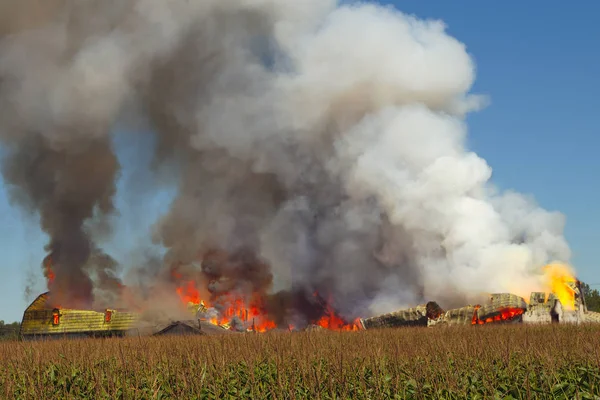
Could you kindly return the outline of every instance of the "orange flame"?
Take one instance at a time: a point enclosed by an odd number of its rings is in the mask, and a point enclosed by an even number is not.
[[[55,273],[53,270],[53,261],[52,254],[48,254],[43,261],[44,276],[46,277],[48,285],[52,284],[55,279]]]
[[[248,330],[259,332],[265,332],[276,327],[275,322],[269,319],[264,310],[263,303],[261,297],[257,295],[250,296],[250,298],[245,299],[241,296],[226,295],[219,298],[219,303],[228,305],[222,310],[218,317],[213,317],[208,320],[211,324],[222,326],[227,326],[231,324],[234,318],[241,320],[246,326],[250,326]],[[191,304],[197,306],[202,305],[207,308],[211,308],[215,305],[201,298],[200,293],[195,281],[186,281],[175,289],[183,303],[187,305]],[[181,278],[181,274],[173,273],[173,278]]]
[[[544,276],[544,282],[548,290],[556,296],[566,310],[575,310],[575,291],[573,287],[577,280],[574,276],[574,272],[571,267],[565,264],[557,263],[547,265],[543,268]]]
[[[507,307],[499,309],[497,314],[484,320],[481,320],[478,318],[477,311],[481,306],[475,306],[475,310],[472,318],[471,325],[481,325],[494,322],[508,321],[524,313],[524,309]]]
[[[228,294],[220,296],[215,301],[221,306],[219,315],[206,320],[214,325],[225,326],[230,326],[235,318],[240,319],[248,331],[263,332],[276,328],[277,324],[268,316],[264,306],[264,296],[260,293],[254,293],[247,296]],[[203,299],[196,282],[192,280],[183,280],[182,275],[174,270],[171,274],[174,280],[180,282],[176,288],[176,292],[184,305],[190,306],[202,306],[206,308],[214,308],[216,303]],[[335,312],[329,302],[325,305],[323,315],[314,323],[326,329],[346,331],[356,331],[360,329],[360,323],[358,319],[351,323],[347,322]],[[291,325],[287,328],[293,330]],[[314,297],[319,297],[316,292]]]
[[[357,319],[352,323],[346,323],[344,320],[334,313],[329,313],[319,319],[315,324],[324,328],[332,330],[349,331],[357,331],[360,329],[358,319]]]
[[[331,300],[326,305],[324,314],[315,324],[324,328],[333,330],[350,331],[358,331],[360,325],[358,317],[353,323],[348,323],[342,318],[337,314],[331,306]],[[313,295],[318,298],[318,293],[316,291]]]
[[[194,281],[187,281],[184,286],[176,288],[176,291],[185,305],[191,303],[195,305],[200,305],[200,297],[199,292]]]
[[[59,325],[60,319],[60,312],[58,309],[54,309],[52,315],[52,324],[56,326],[57,325]]]
[[[477,313],[478,309],[482,307],[479,305],[475,305],[474,308],[474,312],[472,317],[471,324],[474,325],[478,324],[479,321]]]

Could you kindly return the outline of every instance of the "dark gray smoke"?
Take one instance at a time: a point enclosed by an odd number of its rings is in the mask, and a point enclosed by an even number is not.
[[[539,285],[538,268],[551,260],[569,261],[569,249],[562,235],[564,221],[560,214],[548,213],[518,194],[497,194],[490,184],[491,170],[486,162],[466,148],[464,115],[482,106],[485,99],[468,94],[474,79],[474,65],[463,45],[445,33],[442,22],[417,20],[392,9],[369,4],[339,5],[334,1],[241,0],[192,2],[185,0],[53,1],[40,6],[7,8],[0,25],[0,136],[10,152],[2,169],[16,201],[41,215],[41,226],[50,236],[49,250],[56,258],[55,288],[67,303],[91,303],[95,291],[114,285],[115,268],[89,261],[92,249],[97,249],[96,227],[110,214],[119,168],[109,135],[116,123],[138,114],[147,120],[158,138],[153,167],[158,174],[166,165],[179,190],[168,214],[156,217],[155,241],[167,248],[163,270],[199,262],[210,249],[220,249],[233,258],[245,254],[232,268],[218,270],[207,284],[213,294],[225,289],[277,292],[282,305],[266,304],[279,316],[284,308],[306,309],[315,291],[348,317],[373,313],[431,298],[448,303],[473,298],[486,291],[524,292]],[[168,272],[152,274],[168,281]]]

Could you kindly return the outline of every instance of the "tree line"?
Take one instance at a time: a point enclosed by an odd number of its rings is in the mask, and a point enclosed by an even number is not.
[[[11,339],[16,338],[19,336],[20,324],[19,322],[15,322],[7,324],[2,320],[0,320],[0,339]]]
[[[587,308],[590,311],[600,312],[600,293],[598,289],[591,289],[589,285],[583,282],[581,284],[581,288],[583,292]]]

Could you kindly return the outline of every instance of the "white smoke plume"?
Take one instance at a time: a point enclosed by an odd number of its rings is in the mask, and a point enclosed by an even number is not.
[[[483,292],[509,291],[522,294],[539,286],[539,267],[553,260],[568,261],[571,252],[563,236],[563,216],[540,209],[533,201],[516,193],[497,193],[490,183],[491,167],[466,147],[465,115],[485,105],[485,98],[470,94],[476,68],[464,45],[447,34],[443,22],[419,20],[388,7],[365,3],[342,5],[334,1],[240,0],[195,2],[183,0],[56,1],[34,15],[30,9],[15,7],[11,18],[0,21],[0,136],[12,153],[5,162],[4,177],[13,186],[15,199],[24,198],[42,217],[42,227],[65,252],[82,245],[82,234],[94,249],[95,230],[88,228],[110,212],[118,170],[110,143],[111,128],[134,113],[146,119],[158,137],[154,168],[168,165],[180,189],[167,215],[157,216],[154,239],[168,249],[163,266],[192,264],[210,249],[219,248],[230,254],[251,253],[269,267],[243,270],[239,255],[234,268],[222,270],[232,284],[251,289],[326,294],[338,310],[348,317],[376,313],[425,300],[436,300],[447,306],[477,298]],[[56,281],[75,286],[69,275],[88,276],[89,249],[77,257],[63,258],[67,267],[57,269]],[[93,288],[71,291],[79,298],[93,298]],[[85,153],[73,163],[63,161]]]

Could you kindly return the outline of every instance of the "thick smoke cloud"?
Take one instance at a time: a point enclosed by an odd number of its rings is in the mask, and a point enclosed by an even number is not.
[[[215,248],[230,254],[250,254],[247,270],[239,265],[226,273],[229,284],[261,291],[285,291],[301,305],[316,291],[347,317],[384,311],[432,298],[448,305],[477,298],[483,292],[511,291],[523,294],[539,285],[538,269],[551,260],[569,261],[569,249],[562,235],[563,216],[545,211],[521,195],[496,193],[490,182],[491,167],[466,147],[465,115],[485,105],[485,99],[469,93],[475,77],[475,66],[464,45],[448,35],[440,21],[424,21],[372,4],[340,5],[333,1],[240,0],[191,2],[182,0],[56,1],[41,8],[10,8],[0,27],[0,135],[10,152],[2,170],[17,202],[40,214],[40,226],[50,237],[49,249],[56,257],[56,291],[64,302],[90,303],[96,290],[111,287],[116,271],[113,264],[91,262],[98,226],[114,211],[112,201],[119,172],[110,134],[115,124],[135,113],[145,117],[158,138],[153,167],[155,172],[168,165],[179,191],[168,213],[157,218],[153,239],[167,249],[162,268],[168,272],[173,265],[191,265]],[[152,270],[153,277],[169,276]]]

